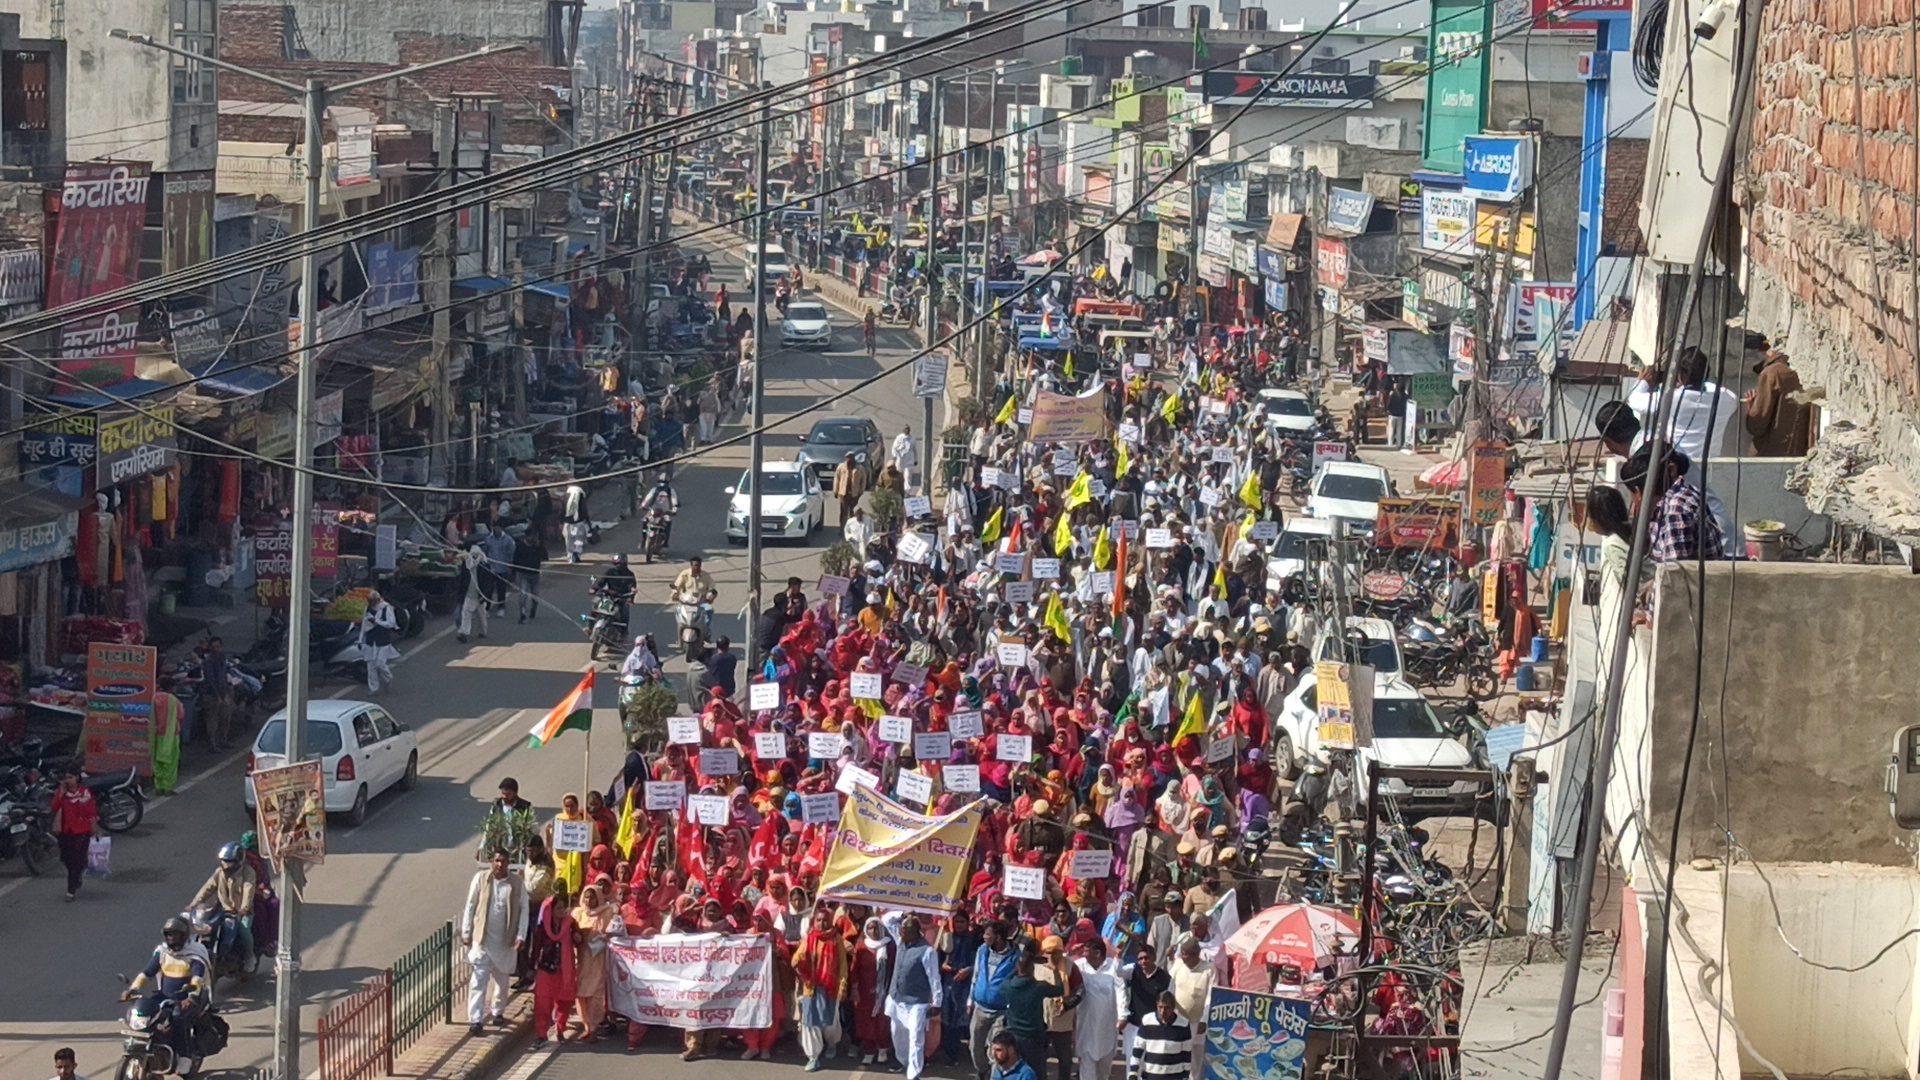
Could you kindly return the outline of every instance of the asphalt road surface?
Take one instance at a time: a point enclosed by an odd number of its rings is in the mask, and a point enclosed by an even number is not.
[[[624,757],[614,710],[596,709],[590,766],[583,756],[589,741],[575,732],[540,750],[527,749],[525,732],[575,682],[587,663],[579,622],[593,565],[637,546],[637,527],[625,522],[590,549],[586,565],[548,564],[540,613],[524,625],[495,617],[490,637],[458,645],[449,619],[436,620],[395,667],[398,684],[378,697],[420,740],[420,786],[380,796],[360,829],[332,828],[326,862],[309,874],[303,954],[303,1075],[315,1067],[312,1034],[319,1012],[358,982],[383,968],[457,914],[475,865],[473,853],[482,811],[501,777],[513,775],[544,818],[556,810],[562,793],[606,786]],[[0,1080],[44,1080],[54,1048],[77,1047],[81,1075],[110,1077],[118,1060],[119,974],[142,968],[165,918],[178,912],[214,868],[216,850],[251,826],[242,804],[243,752],[183,778],[178,795],[154,802],[140,828],[115,838],[112,876],[87,883],[76,903],[62,903],[62,877],[27,878],[18,860],[0,866],[0,932],[7,936],[11,976],[0,985]],[[686,466],[674,479],[682,504],[668,561],[648,567],[633,559],[641,584],[634,625],[672,648],[674,621],[666,603],[669,583],[689,555],[701,553],[720,588],[715,631],[743,640],[739,615],[746,599],[747,553],[724,540],[725,487],[735,482],[748,457],[744,441]],[[854,315],[836,311],[836,347],[822,352],[778,352],[767,361],[767,416],[781,418],[911,355],[905,331],[882,329],[878,357],[866,356]],[[270,1059],[273,977],[264,966],[251,981],[220,989],[234,1036],[228,1052],[207,1063],[210,1077],[247,1075]],[[870,416],[889,439],[921,412],[904,369],[823,413]],[[763,562],[769,596],[791,575],[814,581],[819,550],[838,535],[838,518],[830,506],[828,524],[810,543],[770,542]],[[766,458],[791,459],[813,416],[773,428]],[[713,252],[716,275],[738,296],[743,278],[739,259]],[[364,698],[365,686],[322,681],[314,686],[315,697]],[[615,516],[613,486],[596,493],[596,518]]]

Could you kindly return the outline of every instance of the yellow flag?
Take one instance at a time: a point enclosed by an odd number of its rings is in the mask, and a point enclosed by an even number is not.
[[[1014,420],[1017,412],[1017,395],[1010,395],[993,421],[996,425],[1009,423]]]
[[[1110,539],[1110,530],[1106,527],[1102,527],[1096,539],[1093,554],[1094,565],[1097,570],[1107,570],[1112,563],[1113,555]]]
[[[1116,467],[1116,479],[1126,476],[1129,472],[1131,467],[1131,458],[1125,442],[1121,441],[1117,444]]]
[[[1180,411],[1179,399],[1177,394],[1169,394],[1162,408],[1162,415],[1169,424],[1177,422]]]
[[[1071,628],[1058,592],[1050,593],[1048,606],[1043,620],[1045,625],[1064,642],[1071,642]]]
[[[1064,508],[1069,511],[1091,502],[1093,498],[1090,488],[1091,482],[1091,475],[1081,470],[1064,495]]]
[[[997,506],[983,525],[980,534],[980,539],[984,545],[991,545],[999,540],[1003,526],[1003,509]]]
[[[635,793],[639,785],[629,786],[624,798],[614,845],[623,859],[631,860],[634,846],[638,838],[638,829],[634,803]]]
[[[1207,722],[1202,703],[1202,695],[1195,691],[1191,696],[1173,740],[1176,743],[1190,735],[1205,735],[1207,728]]]
[[[1065,558],[1069,554],[1072,541],[1071,512],[1063,511],[1053,533],[1052,544],[1056,558]]]
[[[1258,469],[1250,471],[1238,494],[1241,501],[1250,509],[1256,511],[1263,507]]]

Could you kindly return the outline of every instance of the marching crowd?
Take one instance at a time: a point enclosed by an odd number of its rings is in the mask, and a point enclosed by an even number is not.
[[[498,1016],[508,977],[532,984],[537,1038],[562,1037],[576,1007],[580,1038],[606,1035],[607,937],[709,931],[763,935],[776,945],[776,1010],[767,1029],[736,1032],[746,1060],[768,1055],[786,1030],[795,1030],[811,1071],[838,1053],[919,1078],[929,1052],[970,1063],[981,1079],[1044,1073],[1104,1080],[1117,1059],[1131,1076],[1186,1077],[1197,1065],[1208,991],[1214,984],[1315,994],[1332,971],[1235,970],[1221,947],[1227,934],[1276,897],[1237,839],[1277,813],[1272,716],[1308,665],[1316,614],[1299,591],[1268,591],[1267,551],[1285,482],[1279,433],[1256,421],[1254,394],[1273,369],[1255,337],[1222,335],[1185,344],[1166,379],[1147,366],[1084,372],[1042,361],[1022,395],[1006,383],[944,504],[873,538],[847,575],[826,579],[815,597],[795,578],[755,621],[763,663],[751,681],[778,683],[780,707],[754,711],[717,689],[699,712],[698,743],[672,742],[657,756],[634,751],[606,794],[569,795],[545,835],[515,836],[475,880],[462,926],[475,963],[472,1023]],[[878,911],[817,893],[836,822],[806,820],[803,796],[845,789],[850,777],[937,817],[981,799],[986,811],[957,911]],[[1088,395],[1098,385],[1107,438],[1050,446],[1017,421],[1045,390]],[[729,799],[728,825],[704,826],[677,812],[636,809],[637,791],[651,781]],[[592,822],[590,851],[554,853],[551,830],[567,821]],[[1005,867],[1041,869],[1045,888],[1033,895],[1006,895]],[[704,775],[702,749],[733,748],[740,773]],[[685,1031],[684,1058],[715,1054],[719,1031]],[[495,811],[530,817],[510,781]],[[628,1048],[638,1047],[646,1027],[628,1024]]]

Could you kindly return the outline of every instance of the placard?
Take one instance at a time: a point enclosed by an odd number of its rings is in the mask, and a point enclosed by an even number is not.
[[[1033,409],[1030,407],[1019,407],[1016,412],[1016,423],[1023,425],[1030,425],[1033,418]]]
[[[926,565],[930,563],[933,550],[933,543],[921,533],[907,532],[902,534],[896,545],[896,554],[901,561],[918,565]]]
[[[863,673],[858,672],[850,674],[850,694],[857,699],[878,700],[882,698],[885,680],[879,673]]]
[[[896,665],[891,675],[891,681],[898,682],[911,688],[923,685],[926,681],[928,674],[927,665],[904,663]]]
[[[644,806],[647,811],[676,811],[683,805],[686,795],[685,783],[677,781],[646,781],[645,785],[644,798]]]
[[[1168,549],[1174,547],[1170,529],[1166,528],[1146,528],[1144,532],[1145,547],[1150,550],[1155,549]]]
[[[1002,599],[1008,604],[1027,603],[1032,603],[1035,594],[1033,581],[1006,582],[1002,587]]]
[[[994,565],[996,572],[1005,574],[1020,575],[1025,569],[1026,556],[1022,554],[999,553],[995,557]]]
[[[951,732],[921,732],[913,735],[914,758],[923,761],[943,761],[951,755]]]
[[[1117,437],[1122,442],[1133,445],[1138,445],[1141,440],[1141,428],[1139,424],[1132,422],[1123,422],[1117,426]]]
[[[1132,354],[1132,364],[1135,368],[1142,369],[1150,369],[1153,365],[1153,357],[1150,353],[1142,352]]]
[[[824,596],[846,596],[850,590],[851,578],[847,576],[835,575],[822,575],[818,580],[818,591]]]
[[[951,713],[948,718],[948,733],[956,739],[977,738],[984,734],[983,716],[980,710],[964,710]]]
[[[781,688],[778,682],[762,682],[749,685],[749,705],[751,710],[756,711],[775,710],[781,707]]]
[[[1223,464],[1231,464],[1235,461],[1233,449],[1228,446],[1213,446],[1211,450],[1210,459],[1212,463]]]
[[[784,734],[776,732],[755,733],[755,756],[762,760],[776,759],[785,757],[787,752],[787,740]]]
[[[1096,499],[1104,499],[1108,493],[1108,489],[1104,481],[1096,476],[1090,479],[1088,490],[1091,496]]]
[[[701,740],[700,723],[698,717],[685,717],[677,716],[668,718],[667,722],[669,742],[674,744],[697,745]]]
[[[877,775],[856,765],[848,765],[843,768],[835,785],[835,790],[843,794],[851,794],[854,788],[862,786],[878,791],[880,779]]]
[[[1078,464],[1071,458],[1064,460],[1055,460],[1052,469],[1052,475],[1056,477],[1067,477],[1074,476],[1079,472]]]
[[[1095,571],[1090,576],[1090,584],[1093,596],[1110,596],[1114,593],[1115,571]]]
[[[1255,521],[1248,533],[1249,539],[1258,542],[1270,542],[1278,538],[1280,530],[1280,523],[1275,521]]]
[[[811,758],[825,760],[837,759],[844,752],[845,738],[837,732],[811,732],[808,736],[808,753]]]
[[[1061,565],[1059,558],[1034,558],[1032,565],[1032,577],[1036,580],[1057,580],[1060,576]]]
[[[1205,756],[1205,761],[1210,764],[1221,762],[1231,759],[1235,752],[1235,741],[1231,736],[1227,737],[1214,738],[1208,745]]]
[[[1071,852],[1069,875],[1077,880],[1101,879],[1111,876],[1114,857],[1112,851],[1098,850],[1076,850]]]
[[[1003,895],[1011,899],[1042,900],[1046,899],[1046,872],[1043,868],[1014,866],[1004,867],[1003,886]]]
[[[913,771],[903,771],[897,776],[895,792],[907,804],[924,806],[932,801],[933,793],[933,782],[930,777]]]
[[[1017,763],[1026,763],[1032,759],[1032,736],[1002,733],[996,739],[996,760]]]
[[[1004,490],[1011,491],[1017,491],[1021,485],[1020,477],[1017,471],[1007,470],[999,470],[997,477],[997,486]]]
[[[703,748],[700,752],[699,772],[705,776],[728,776],[740,774],[739,754],[737,750],[731,747],[722,748]]]
[[[878,737],[883,741],[899,744],[909,743],[912,739],[912,722],[910,718],[883,714],[878,723]]]
[[[1224,417],[1229,414],[1230,403],[1221,397],[1207,400],[1206,410],[1211,416]]]
[[[908,520],[932,516],[932,505],[930,496],[909,496],[903,500],[903,510]]]
[[[594,823],[590,820],[579,821],[554,821],[553,848],[555,852],[578,852],[585,853],[591,850],[592,831]]]
[[[979,766],[975,764],[946,764],[942,770],[943,781],[948,791],[956,793],[970,793],[979,791]]]
[[[1028,646],[1024,644],[1003,642],[997,646],[996,653],[998,662],[1001,666],[1013,668],[1024,667],[1027,663],[1029,652]]]
[[[990,488],[1002,486],[1002,470],[988,466],[981,469],[981,485]]]
[[[690,820],[706,826],[725,827],[730,823],[730,801],[726,796],[712,795],[695,795],[687,798],[687,809]]]
[[[801,796],[801,821],[806,824],[833,823],[839,820],[841,795],[834,792],[821,793]]]
[[[1219,490],[1209,487],[1201,489],[1199,493],[1199,501],[1203,507],[1212,508],[1218,506],[1222,500],[1222,496]]]

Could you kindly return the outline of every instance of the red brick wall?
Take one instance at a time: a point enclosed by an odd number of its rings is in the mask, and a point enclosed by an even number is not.
[[[1749,249],[1757,271],[1777,277],[1780,286],[1908,406],[1920,399],[1920,379],[1916,378],[1911,271],[1900,268],[1914,253],[1920,150],[1913,76],[1914,0],[1770,0],[1759,38],[1756,87],[1745,198],[1751,216]]]
[[[1644,241],[1638,225],[1639,208],[1644,186],[1649,140],[1632,138],[1612,138],[1607,143],[1605,167],[1605,191],[1602,218],[1602,245],[1613,245],[1613,254],[1622,257],[1643,254]]]

